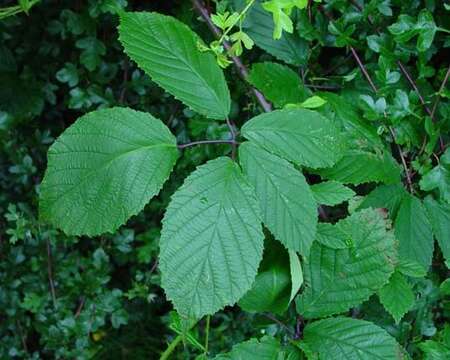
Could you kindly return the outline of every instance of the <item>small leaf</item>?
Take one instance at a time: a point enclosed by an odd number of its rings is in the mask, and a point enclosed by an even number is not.
[[[319,360],[381,360],[397,360],[403,358],[402,350],[394,338],[389,335],[385,330],[367,321],[349,318],[338,317],[317,321],[307,325],[304,331],[304,341],[312,349],[319,354]]]
[[[283,108],[286,104],[293,103],[298,103],[303,101],[311,95],[311,92],[303,84],[300,78],[293,70],[286,66],[280,64],[268,62],[253,64],[247,81],[263,93],[269,101],[273,103],[276,108]]]
[[[313,185],[312,184],[311,189],[317,202],[320,204],[331,206],[337,205],[343,202],[348,200],[354,196],[355,196],[355,192],[341,183],[336,181],[328,181]]]
[[[304,255],[308,254],[315,235],[317,219],[317,206],[310,189],[302,173],[294,168],[290,163],[248,142],[244,142],[239,149],[240,160],[245,174],[255,189],[263,215],[263,222],[278,240],[284,244],[286,248],[297,251]]]
[[[259,207],[253,190],[242,174],[238,166],[228,158],[220,157],[197,168],[186,180],[173,196],[164,217],[160,243],[160,266],[162,278],[161,282],[168,298],[173,301],[175,308],[180,314],[195,318],[199,318],[207,314],[213,314],[225,306],[234,304],[250,289],[255,279],[262,256],[263,240]]]
[[[275,31],[275,27],[272,14],[263,9],[261,2],[257,1],[252,6],[246,15],[244,20],[242,26],[245,31],[255,43],[260,48],[277,58],[289,64],[296,65],[306,65],[310,53],[307,41],[302,38],[295,32],[291,34],[286,32],[282,34],[280,39],[274,39],[273,34]],[[245,2],[241,1],[242,6],[245,6]]]
[[[119,29],[120,40],[127,54],[159,85],[194,110],[210,118],[223,120],[228,116],[230,109],[230,94],[223,73],[218,66],[214,57],[210,52],[201,52],[196,45],[200,40],[196,34],[187,26],[174,18],[156,13],[136,12],[136,13],[122,13]]]
[[[300,103],[299,105],[300,107],[308,109],[314,109],[323,106],[325,103],[326,105],[326,100],[325,100],[319,96],[313,96]]]
[[[432,229],[423,205],[419,199],[411,195],[407,195],[403,199],[395,221],[395,233],[396,237],[399,242],[399,258],[403,261],[411,262],[416,264],[426,272],[431,264],[434,245]]]
[[[347,249],[352,246],[352,241],[351,237],[347,234],[339,227],[329,223],[319,223],[317,227],[316,241],[325,246],[332,249]]]
[[[290,267],[291,279],[291,293],[289,303],[294,299],[301,287],[303,283],[303,274],[300,260],[296,252],[292,250],[288,250],[289,256]]]
[[[405,314],[410,310],[414,303],[414,294],[411,286],[400,272],[394,272],[389,281],[379,292],[379,297],[380,301],[388,312],[392,315],[397,324]]]
[[[101,57],[106,54],[106,49],[105,45],[101,41],[94,37],[90,36],[91,37],[86,37],[78,40],[75,44],[77,48],[83,49],[80,55],[80,62],[90,71],[94,71],[101,62]]]
[[[125,108],[112,108],[92,112],[81,117],[60,136],[50,148],[48,154],[48,167],[41,185],[40,204],[40,216],[70,235],[87,235],[92,236],[114,231],[131,217],[141,211],[151,198],[157,194],[172,170],[178,155],[175,138],[164,124],[149,114]]]
[[[450,148],[445,151],[445,152],[440,159],[440,164],[435,167],[430,171],[423,176],[419,183],[421,189],[425,191],[431,191],[435,189],[439,190],[439,194],[442,200],[447,201],[445,202],[450,203]]]
[[[242,130],[242,135],[256,144],[275,154],[280,156],[297,164],[317,168],[331,166],[342,157],[345,146],[345,142],[340,132],[331,121],[314,111],[303,109],[286,109],[258,115],[243,125]]]
[[[74,64],[70,63],[65,63],[65,66],[56,73],[56,76],[57,80],[63,83],[67,83],[70,87],[73,87],[77,85],[79,81],[78,70]]]

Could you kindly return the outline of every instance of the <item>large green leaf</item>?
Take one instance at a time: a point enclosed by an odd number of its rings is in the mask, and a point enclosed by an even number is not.
[[[408,283],[406,279],[401,273],[396,271],[394,272],[389,281],[379,292],[379,297],[380,301],[388,312],[392,315],[397,324],[405,314],[410,310],[414,303],[414,294],[410,284]]]
[[[302,102],[312,95],[311,91],[304,86],[300,78],[293,70],[286,66],[280,64],[269,62],[265,62],[263,63],[255,63],[252,67],[247,80],[265,95],[267,99],[273,103],[275,107],[280,108],[284,107],[287,104],[294,104]]]
[[[125,108],[111,108],[90,113],[81,117],[60,136],[50,148],[48,154],[48,167],[41,187],[40,214],[42,218],[48,221],[68,234],[77,235],[83,234],[92,236],[114,231],[131,217],[141,211],[151,198],[158,193],[171,171],[178,156],[175,138],[164,124],[147,113],[139,112]]]
[[[348,200],[354,196],[355,192],[349,188],[340,183],[336,181],[328,181],[317,184],[311,186],[311,190],[313,191],[314,197],[318,203],[330,206],[336,205]]]
[[[173,196],[164,217],[160,243],[160,267],[162,275],[162,285],[169,299],[173,301],[175,308],[182,314],[197,318],[207,314],[212,314],[225,306],[234,304],[249,290],[254,280],[262,257],[263,241],[260,212],[254,191],[242,174],[238,166],[228,158],[220,157],[201,166],[189,176]]]
[[[272,337],[265,336],[259,340],[254,338],[236,345],[233,348],[229,353],[219,355],[214,358],[216,360],[247,360],[251,359],[266,360],[282,360],[285,358],[278,340]]]
[[[345,146],[344,141],[339,131],[331,121],[314,111],[303,109],[286,109],[258,115],[243,125],[242,130],[242,135],[256,144],[275,154],[300,165],[304,165],[314,168],[329,167],[336,163],[342,156]]]
[[[338,317],[317,321],[307,325],[304,330],[304,340],[311,349],[319,354],[319,360],[398,360],[404,358],[402,350],[394,338],[389,335],[385,330],[367,321],[349,318]]]
[[[344,183],[353,184],[357,185],[362,183],[373,182],[382,182],[387,184],[400,183],[400,168],[391,155],[386,152],[382,155],[358,150],[348,150],[345,154],[333,167],[317,171],[321,176],[327,179],[335,180]]]
[[[317,219],[317,206],[310,189],[302,173],[294,168],[289,162],[258,147],[246,141],[239,148],[240,161],[245,174],[255,189],[262,211],[264,223],[274,235],[276,239],[280,241],[289,249],[297,251],[304,255],[307,255],[315,236]]]
[[[305,289],[297,299],[297,311],[306,318],[314,318],[326,316],[342,312],[367,300],[370,296],[387,282],[394,269],[395,256],[394,235],[386,229],[387,224],[378,212],[372,209],[367,209],[355,213],[334,225],[338,233],[346,234],[348,247],[344,249],[334,249],[317,242],[313,243],[310,256],[304,261]]]
[[[230,95],[223,74],[211,52],[201,52],[198,48],[199,37],[187,26],[174,18],[156,13],[138,12],[136,13],[122,13],[119,29],[120,40],[124,47],[126,53],[158,84],[192,109],[208,117],[215,119],[224,119],[228,116],[230,108]]]
[[[438,243],[446,262],[447,267],[450,268],[450,205],[445,203],[439,203],[435,201],[430,197],[427,197],[424,202],[428,215],[429,220],[431,224],[434,235]]]
[[[306,65],[309,55],[308,43],[296,33],[292,34],[284,32],[280,39],[273,39],[274,23],[271,14],[265,10],[261,5],[264,0],[257,0],[250,10],[247,14],[243,23],[243,28],[248,35],[252,38],[257,46],[279,59],[287,63],[294,65]],[[246,5],[244,0],[234,0],[238,4],[237,8],[241,8]]]
[[[395,221],[395,233],[396,237],[399,242],[399,251],[400,267],[401,271],[408,275],[414,275],[406,270],[401,263],[411,263],[420,267],[426,273],[431,264],[434,245],[432,230],[430,223],[421,200],[411,195],[407,195],[403,199]]]

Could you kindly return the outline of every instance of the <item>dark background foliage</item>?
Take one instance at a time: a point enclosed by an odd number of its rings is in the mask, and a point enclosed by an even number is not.
[[[29,11],[0,21],[0,358],[81,358],[157,358],[176,334],[172,329],[171,307],[160,288],[157,262],[160,221],[170,196],[191,170],[208,159],[230,152],[227,145],[189,148],[179,161],[172,176],[161,192],[140,215],[133,218],[115,234],[92,239],[70,237],[39,222],[37,211],[39,187],[46,164],[46,151],[55,138],[80,115],[99,108],[124,105],[150,112],[168,125],[181,143],[192,140],[227,138],[229,129],[222,123],[207,120],[187,109],[151,81],[123,52],[117,38],[117,17],[108,5],[113,4],[131,10],[151,10],[173,15],[189,25],[207,40],[213,40],[207,28],[196,16],[189,1],[130,1],[122,0],[56,1],[43,0]],[[432,154],[438,151],[438,133],[447,143],[450,113],[446,89],[434,114],[440,123],[425,128],[415,121],[414,114],[422,116],[424,110],[416,93],[405,78],[391,65],[400,59],[407,66],[427,103],[431,103],[444,78],[449,57],[449,38],[438,34],[430,51],[418,53],[415,41],[396,46],[386,29],[402,13],[416,16],[422,8],[429,8],[439,26],[449,28],[449,13],[440,1],[369,1],[362,13],[347,1],[327,1],[327,16],[316,4],[312,10],[312,26],[308,27],[308,10],[299,15],[298,24],[304,24],[302,36],[309,44],[307,49],[308,59],[295,69],[311,89],[338,91],[369,121],[380,111],[396,112],[397,143],[414,159],[413,181],[436,164]],[[428,278],[414,280],[415,303],[413,309],[397,326],[375,298],[353,310],[352,315],[372,321],[386,328],[413,356],[422,357],[418,344],[430,337],[441,343],[448,334],[441,331],[449,315],[449,303],[438,286],[449,275],[437,250],[432,272]],[[227,350],[235,343],[263,333],[275,335],[288,339],[298,322],[290,312],[277,319],[271,314],[250,315],[235,306],[214,316],[211,323],[210,346],[212,353]],[[236,70],[231,66],[226,72],[233,100],[231,117],[239,125],[260,111],[246,84],[237,80]],[[354,46],[378,85],[385,102],[373,102],[373,92],[351,56],[348,46]],[[245,63],[275,59],[259,49],[244,54]],[[191,347],[179,347],[178,359],[194,358],[196,351]],[[374,128],[390,143],[386,124],[374,123]],[[203,342],[204,321],[193,332]],[[429,138],[424,152],[419,153],[425,130]],[[339,218],[343,214],[339,209],[328,209],[331,217]],[[328,27],[329,15],[337,19],[335,29]],[[363,186],[358,189],[363,195],[372,189]],[[14,1],[2,1],[1,6],[13,5]]]

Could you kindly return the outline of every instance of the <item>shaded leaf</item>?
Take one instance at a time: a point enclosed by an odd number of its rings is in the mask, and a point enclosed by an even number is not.
[[[317,202],[324,205],[333,206],[341,203],[348,200],[354,196],[355,192],[341,183],[336,181],[328,181],[313,185],[312,184],[311,189]]]
[[[250,83],[264,94],[267,99],[273,103],[275,107],[280,108],[284,107],[286,104],[302,102],[312,94],[302,83],[301,79],[293,70],[286,66],[280,64],[268,62],[263,63],[257,63],[253,65],[247,79]]]
[[[398,323],[406,313],[410,310],[414,303],[414,294],[411,286],[400,272],[394,272],[389,281],[379,292],[379,298],[384,307],[393,317],[396,323]]]

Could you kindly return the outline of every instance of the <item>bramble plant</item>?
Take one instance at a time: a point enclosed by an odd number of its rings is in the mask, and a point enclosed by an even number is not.
[[[223,138],[179,142],[166,124],[149,113],[119,106],[90,111],[65,130],[48,150],[48,165],[40,189],[40,218],[70,235],[91,237],[114,232],[156,197],[186,149],[206,145],[228,145],[228,156],[219,156],[197,167],[173,194],[162,221],[159,260],[162,287],[177,312],[174,322],[178,336],[161,357],[165,360],[182,340],[203,352],[198,358],[208,358],[208,337],[210,317],[227,306],[236,305],[250,313],[292,314],[298,326],[288,342],[269,335],[240,343],[215,359],[407,359],[409,349],[402,347],[390,331],[376,323],[358,318],[357,308],[375,296],[397,324],[415,305],[413,285],[427,274],[432,264],[435,238],[446,265],[450,268],[450,151],[446,146],[448,123],[437,119],[449,115],[446,85],[450,69],[439,70],[440,87],[423,98],[405,64],[415,50],[421,79],[434,76],[426,61],[437,48],[436,41],[448,45],[447,29],[437,25],[430,10],[418,8],[415,14],[394,16],[390,1],[372,0],[365,9],[356,2],[352,13],[336,18],[330,10],[347,9],[342,1],[252,0],[219,3],[217,12],[211,16],[200,0],[192,3],[219,39],[207,44],[179,19],[155,12],[126,12],[119,8],[119,39],[126,54],[157,84],[191,110],[212,121],[223,122],[228,130]],[[358,85],[341,92],[318,91],[321,85],[305,87],[305,66],[310,56],[309,44],[347,48],[359,67],[340,77],[343,85],[357,80]],[[237,126],[230,116],[232,101],[223,68],[234,63],[249,84],[263,112]],[[249,73],[237,58],[255,45],[289,65],[302,67],[301,77],[287,65],[267,61],[253,64]],[[425,354],[449,354],[448,327],[442,330],[442,341],[428,340],[419,346]],[[356,33],[357,21],[364,18],[373,27],[366,39],[371,52],[359,57],[360,40]],[[205,316],[207,325],[205,346],[201,346],[189,331]],[[329,217],[336,205],[346,209],[337,217]],[[369,70],[363,59],[376,56]],[[308,16],[308,11],[317,11],[316,24]],[[388,21],[387,32],[377,30]],[[79,46],[89,52],[89,44]]]

